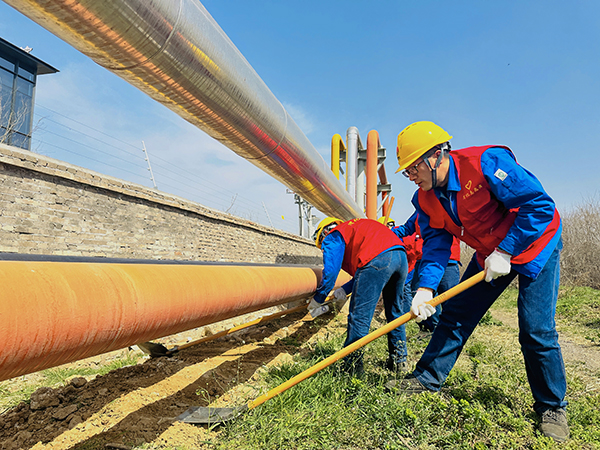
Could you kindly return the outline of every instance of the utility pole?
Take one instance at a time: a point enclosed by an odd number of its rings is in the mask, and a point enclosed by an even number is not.
[[[274,229],[273,225],[271,220],[267,209],[264,203],[264,201],[263,200],[262,204],[268,219],[272,229]]]
[[[144,141],[142,141],[143,149],[143,151],[145,155],[145,161],[147,161],[148,165],[148,170],[149,170],[154,189],[157,189],[157,185],[156,185],[153,173],[151,167],[148,154],[146,148]]]
[[[314,230],[313,229],[314,224],[313,220],[312,211],[313,206],[297,194],[294,193],[294,198],[295,202],[299,207],[299,235],[303,237],[310,238]],[[305,228],[305,220],[307,225]]]

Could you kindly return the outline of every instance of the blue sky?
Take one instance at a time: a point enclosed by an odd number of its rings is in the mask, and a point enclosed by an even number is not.
[[[600,2],[594,1],[391,1],[310,1],[298,2],[231,0],[205,0],[203,4],[281,102],[325,159],[329,160],[331,136],[339,132],[343,137],[350,126],[357,126],[364,143],[370,130],[378,130],[382,145],[388,149],[386,168],[395,199],[392,217],[402,223],[412,212],[410,201],[415,186],[395,172],[396,135],[407,125],[418,120],[433,120],[453,135],[452,148],[499,143],[513,148],[519,162],[537,176],[563,212],[598,194],[600,119]],[[21,47],[33,47],[33,54],[59,69],[60,74],[40,76],[36,95],[39,137],[33,151],[152,187],[140,144],[143,139],[148,150],[158,188],[262,223],[297,232],[297,207],[285,187],[124,81],[99,66],[4,3],[0,2],[0,36]],[[66,140],[67,131],[80,137]]]

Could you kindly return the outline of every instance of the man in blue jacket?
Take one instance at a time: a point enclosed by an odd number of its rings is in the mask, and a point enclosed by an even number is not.
[[[329,217],[320,222],[314,235],[315,243],[323,252],[323,273],[322,280],[308,309],[315,308],[322,304],[333,287],[341,268],[354,278],[334,292],[335,300],[345,298],[346,293],[352,292],[349,308],[347,336],[344,346],[347,346],[368,334],[377,303],[382,294],[386,319],[388,323],[409,311],[409,304],[403,304],[403,293],[407,270],[406,254],[401,241],[388,227],[374,220],[364,219],[355,219],[345,222],[338,219]],[[407,362],[406,336],[403,325],[388,333],[388,353],[387,368],[391,370],[406,370]],[[363,370],[362,351],[357,350],[345,358],[346,370],[361,376]]]
[[[399,133],[397,153],[400,171],[419,187],[412,200],[417,211],[424,242],[418,290],[413,298],[411,310],[422,320],[430,316],[436,311],[429,303],[447,266],[453,235],[477,251],[463,275],[464,280],[485,269],[485,283],[479,283],[446,303],[435,331],[413,374],[397,384],[399,388],[411,392],[440,390],[472,331],[491,305],[517,276],[519,281],[518,311],[519,321],[519,337],[529,383],[535,401],[534,408],[540,418],[540,432],[560,442],[568,439],[569,431],[565,409],[566,375],[554,319],[559,283],[559,259],[562,246],[560,217],[553,202],[535,176],[517,163],[511,149],[501,146],[470,147],[450,152],[449,134],[432,122],[416,122]]]

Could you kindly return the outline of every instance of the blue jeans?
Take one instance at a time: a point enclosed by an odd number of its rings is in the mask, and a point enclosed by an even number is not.
[[[517,275],[519,279],[518,312],[519,340],[524,357],[527,376],[534,399],[534,410],[539,414],[548,409],[565,407],[566,381],[565,371],[554,320],[559,284],[559,264],[562,242],[559,243],[535,281],[514,271],[489,283],[483,281],[445,302],[440,320],[424,353],[417,364],[414,374],[425,387],[438,392],[442,386],[473,330],[490,307]],[[474,256],[462,277],[464,281],[481,270]]]
[[[460,279],[460,275],[459,264],[456,262],[450,262],[447,266],[445,271],[439,284],[435,295],[439,295],[457,285]],[[439,318],[442,310],[442,306],[438,305],[434,314],[427,319],[418,323],[420,329],[422,330],[433,331],[439,322]],[[411,285],[411,289],[413,297],[418,287],[421,262],[421,260],[418,260],[415,265],[413,279]]]
[[[354,284],[349,309],[347,332],[347,336],[344,347],[369,334],[371,322],[380,296],[382,293],[386,320],[389,322],[408,312],[410,308],[410,301],[406,302],[404,298],[404,286],[408,268],[406,254],[403,249],[394,249],[385,252],[372,259],[369,263],[357,270],[354,277]],[[401,325],[388,333],[388,352],[398,362],[406,361],[407,355],[405,327]],[[362,351],[359,349],[346,357],[346,363],[355,364],[362,364]]]

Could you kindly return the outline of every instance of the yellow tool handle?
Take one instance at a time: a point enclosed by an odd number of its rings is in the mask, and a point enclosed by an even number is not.
[[[313,366],[309,368],[259,397],[247,403],[248,409],[252,409],[292,387],[349,354],[391,331],[401,325],[416,317],[411,311],[349,345]],[[427,303],[435,307],[452,297],[471,287],[484,279],[485,274],[483,271],[462,282],[445,292],[437,296]]]
[[[394,197],[392,196],[390,200],[390,204],[388,208],[387,207],[387,212],[384,219],[384,223],[383,224],[387,226],[387,221],[388,223],[390,213],[394,202]]]
[[[259,318],[249,322],[235,326],[231,328],[182,345],[176,346],[171,352],[177,351],[222,337],[240,330],[284,316],[307,308],[308,304],[301,304],[301,305],[265,316]],[[325,300],[324,304],[332,298],[332,295]]]

